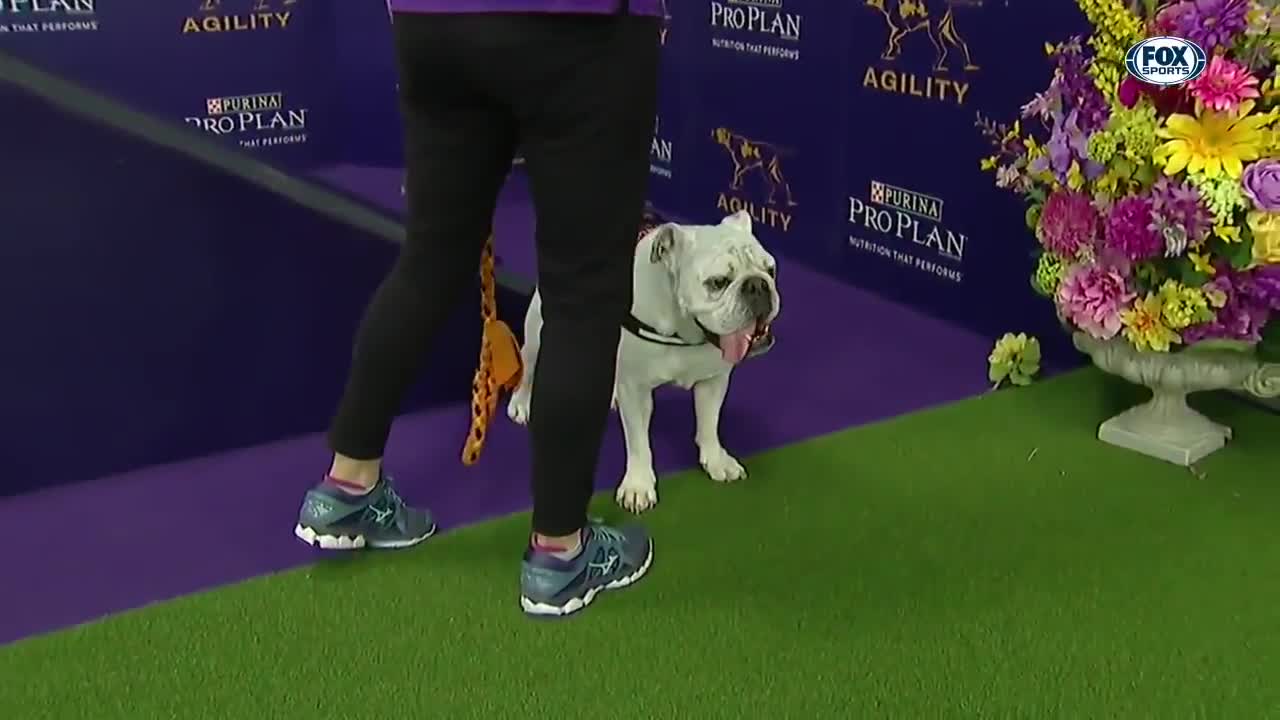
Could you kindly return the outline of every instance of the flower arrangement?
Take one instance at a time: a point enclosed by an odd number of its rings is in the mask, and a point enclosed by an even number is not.
[[[1122,338],[1140,351],[1163,352],[1205,347],[1242,349],[1271,360],[1280,359],[1280,42],[1280,0],[1076,0],[1093,27],[1093,35],[1045,47],[1056,69],[1049,87],[1022,107],[1019,120],[1006,125],[978,116],[978,126],[996,149],[981,165],[995,174],[995,183],[1028,199],[1027,221],[1040,245],[1032,286],[1055,303],[1060,319],[1070,328],[1102,340]],[[1211,58],[1201,76],[1181,86],[1157,87],[1128,76],[1123,65],[1126,50],[1144,37],[1170,35],[1192,40]]]

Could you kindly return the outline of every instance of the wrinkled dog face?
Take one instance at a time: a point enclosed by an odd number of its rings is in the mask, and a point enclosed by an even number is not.
[[[653,242],[651,260],[665,265],[672,276],[677,302],[684,313],[693,317],[708,331],[724,337],[743,335],[749,339],[765,329],[779,315],[780,299],[776,284],[776,262],[753,234],[750,216],[744,212],[737,212],[716,225],[665,225],[659,228]]]

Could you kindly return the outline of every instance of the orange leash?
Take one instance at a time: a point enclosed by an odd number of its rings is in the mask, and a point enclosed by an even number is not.
[[[470,466],[477,462],[483,449],[489,428],[497,412],[501,390],[513,391],[520,384],[523,371],[520,349],[511,328],[497,317],[494,238],[491,233],[482,251],[480,271],[481,287],[481,313],[484,326],[478,366],[473,378],[470,428],[462,453],[462,464]],[[647,213],[637,238],[642,238],[659,223]]]
[[[482,252],[480,271],[481,287],[481,313],[484,326],[478,366],[473,378],[470,428],[462,453],[462,464],[470,466],[478,461],[486,439],[488,430],[496,414],[502,389],[513,391],[521,380],[523,368],[518,344],[511,327],[497,318],[494,241],[492,233],[487,240]]]

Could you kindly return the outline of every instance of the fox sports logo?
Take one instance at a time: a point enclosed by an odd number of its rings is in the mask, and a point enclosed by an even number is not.
[[[1147,83],[1162,86],[1179,85],[1193,80],[1203,72],[1206,66],[1206,55],[1203,49],[1189,40],[1168,36],[1160,36],[1146,39],[1132,46],[1126,54],[1125,62],[1128,72],[1137,79]]]

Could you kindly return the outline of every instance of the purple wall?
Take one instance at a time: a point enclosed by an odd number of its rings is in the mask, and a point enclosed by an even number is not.
[[[336,92],[335,111],[342,119],[342,138],[334,158],[335,163],[381,167],[400,167],[403,162],[401,127],[396,96],[397,75],[390,23],[383,0],[344,0],[332,4],[333,24],[342,29],[334,34],[335,86]]]
[[[0,496],[321,430],[331,414],[348,367],[352,333],[368,298],[396,255],[395,245],[192,159],[53,107],[0,78],[5,132],[0,137],[6,173],[24,180],[17,192],[0,193],[4,241],[0,243],[0,321],[9,340],[0,377],[0,423],[7,435],[0,445]],[[157,4],[137,0],[0,0],[0,50],[150,115],[215,136],[288,170],[302,172],[341,162],[398,166],[401,157],[389,23],[381,0],[170,0]],[[475,307],[462,307],[408,408],[466,401],[480,338]],[[499,306],[518,319],[525,299],[505,292]]]
[[[7,110],[0,146],[6,172],[26,180],[17,192],[0,193],[4,241],[0,243],[0,321],[6,340],[0,388],[1,465],[0,496],[323,430],[335,405],[349,364],[352,333],[368,299],[396,256],[394,243],[305,208],[205,164],[56,109],[0,80],[0,106]],[[431,404],[466,402],[480,337],[474,304],[460,308],[407,410]],[[518,317],[523,308],[520,299],[504,295],[499,306]]]
[[[354,104],[335,90],[334,16],[323,0],[168,0],[161,2],[86,0],[4,0],[0,4],[0,50],[149,113],[179,122],[188,122],[290,168],[302,169],[331,163],[348,132],[346,119],[336,109]],[[343,6],[370,0],[345,0]]]

